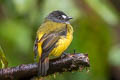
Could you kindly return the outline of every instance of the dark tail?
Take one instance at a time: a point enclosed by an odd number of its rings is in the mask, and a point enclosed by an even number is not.
[[[47,57],[43,60],[39,59],[38,68],[38,76],[43,76],[47,75],[47,72],[49,68],[49,58]]]

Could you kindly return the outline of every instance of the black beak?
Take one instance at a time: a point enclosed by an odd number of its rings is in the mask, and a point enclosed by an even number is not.
[[[68,20],[73,19],[72,17],[68,17]]]

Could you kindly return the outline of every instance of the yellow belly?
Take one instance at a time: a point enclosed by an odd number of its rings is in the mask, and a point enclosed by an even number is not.
[[[71,42],[73,38],[72,34],[68,34],[66,37],[62,36],[58,41],[56,44],[56,46],[52,51],[50,54],[50,56],[54,56],[58,57],[67,49]]]

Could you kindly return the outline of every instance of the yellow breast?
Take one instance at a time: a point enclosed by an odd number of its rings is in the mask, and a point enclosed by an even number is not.
[[[61,36],[61,37],[56,44],[57,47],[54,48],[50,54],[50,55],[58,57],[66,50],[72,41],[73,37],[73,31],[72,26],[68,25],[69,27],[66,37],[65,36]],[[70,29],[71,29],[71,30],[70,31]]]

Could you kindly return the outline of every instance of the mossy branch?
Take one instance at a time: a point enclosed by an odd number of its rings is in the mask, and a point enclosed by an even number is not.
[[[76,54],[67,54],[66,56],[50,60],[50,67],[48,71],[46,76],[49,75],[53,74],[57,72],[61,73],[64,72],[69,72],[81,69],[81,68],[83,69],[84,67],[88,67],[90,66],[88,56],[87,54],[74,53]],[[35,76],[37,76],[38,70],[37,72],[38,64],[36,63],[32,63],[34,64],[23,64],[16,67],[7,68],[3,69],[0,69],[0,80],[12,80],[16,79],[21,80],[27,80]]]

